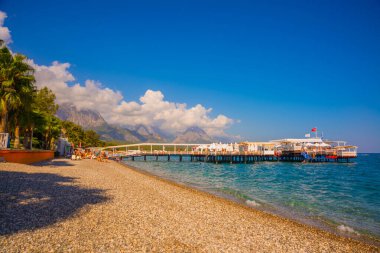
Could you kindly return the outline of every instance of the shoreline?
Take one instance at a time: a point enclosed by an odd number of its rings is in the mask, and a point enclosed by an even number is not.
[[[4,217],[0,217],[4,225],[0,226],[0,252],[39,251],[74,251],[95,252],[102,251],[113,252],[118,251],[131,252],[139,250],[156,251],[222,252],[226,251],[243,252],[298,252],[302,251],[313,252],[380,252],[379,248],[373,245],[329,233],[325,231],[256,209],[159,177],[124,164],[114,162],[104,163],[89,160],[75,161],[60,159],[51,162],[32,165],[0,164],[0,177],[6,184],[0,187],[1,192],[10,191],[5,199],[1,199],[5,205]],[[21,221],[32,223],[23,226]],[[16,204],[11,210],[6,208]],[[46,209],[52,210],[46,214]],[[57,213],[57,217],[50,218]],[[25,191],[32,189],[29,193]]]
[[[333,236],[350,240],[357,242],[368,244],[376,247],[380,247],[380,241],[376,240],[369,236],[362,235],[340,234],[333,227],[329,227],[326,223],[325,227],[321,227],[311,222],[310,223],[304,222],[290,216],[283,214],[279,211],[278,212],[274,211],[273,212],[263,209],[259,209],[253,206],[249,205],[241,199],[221,192],[209,192],[202,189],[198,187],[188,184],[177,182],[169,178],[159,176],[154,174],[150,172],[131,165],[130,164],[126,164],[121,161],[120,164],[126,168],[163,182],[178,187],[188,190],[193,191],[197,194],[204,194],[206,197],[215,198],[219,201],[226,202],[230,204],[235,205],[246,210],[261,213],[265,215],[271,216],[273,218],[282,220],[287,222],[294,223],[294,225],[302,227],[309,229],[314,229],[319,232],[326,233]]]

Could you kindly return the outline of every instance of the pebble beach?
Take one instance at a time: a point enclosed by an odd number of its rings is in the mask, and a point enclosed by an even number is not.
[[[380,252],[380,249],[372,245],[339,236],[277,216],[260,211],[181,185],[144,173],[115,162],[98,162],[94,160],[73,161],[62,159],[31,165],[0,163],[0,252]]]

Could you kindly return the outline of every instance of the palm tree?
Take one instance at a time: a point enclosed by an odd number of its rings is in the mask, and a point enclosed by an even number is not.
[[[33,102],[33,97],[35,92],[35,88],[33,84],[33,80],[25,80],[25,79],[17,83],[15,87],[20,99],[20,103],[13,107],[13,117],[12,117],[14,124],[14,138],[15,136],[14,144],[14,148],[20,148],[20,129],[22,125],[26,127],[30,117],[29,115],[32,113],[32,109],[31,105]]]
[[[20,109],[26,101],[34,88],[34,82],[33,69],[25,61],[26,57],[19,54],[13,55],[6,46],[0,49],[0,107],[1,111],[0,120],[0,132],[7,132],[8,118],[10,110]]]
[[[8,79],[10,66],[13,60],[13,58],[9,50],[5,47],[1,47],[0,52],[0,106],[1,112],[0,117],[0,132],[5,132],[7,123],[8,112],[7,93],[9,89],[8,87],[9,85]],[[3,44],[2,42],[1,45]]]

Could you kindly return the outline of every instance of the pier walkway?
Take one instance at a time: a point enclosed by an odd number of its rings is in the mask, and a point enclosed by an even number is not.
[[[263,161],[303,162],[350,162],[350,159],[356,157],[338,157],[334,151],[300,152],[293,152],[289,151],[275,152],[270,153],[265,151],[257,151],[253,152],[241,151],[237,152],[217,151],[212,152],[208,150],[198,151],[194,151],[197,147],[209,144],[186,144],[164,143],[140,143],[138,144],[133,144],[113,146],[98,148],[99,150],[107,151],[110,157],[130,160],[157,161],[199,162],[222,163],[253,163]]]

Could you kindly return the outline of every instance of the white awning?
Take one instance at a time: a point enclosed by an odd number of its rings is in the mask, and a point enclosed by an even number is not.
[[[304,139],[285,139],[275,140],[271,140],[271,142],[289,143],[321,143],[323,142],[321,138],[306,138]]]

